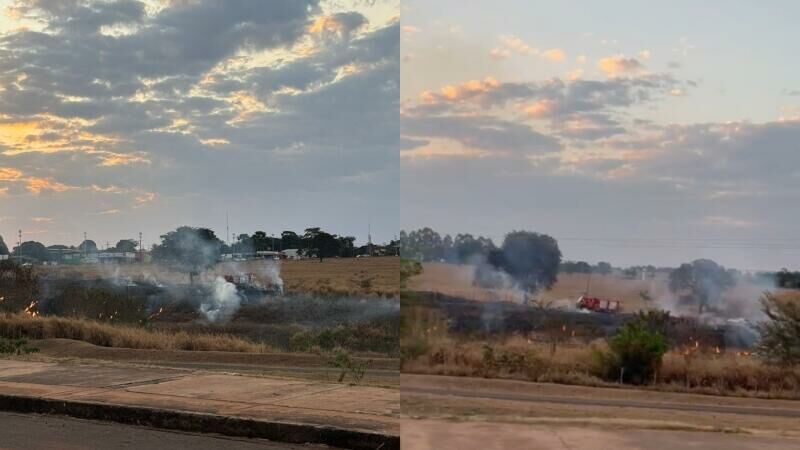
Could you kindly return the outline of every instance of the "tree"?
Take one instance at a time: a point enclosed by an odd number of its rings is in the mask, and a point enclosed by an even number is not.
[[[281,247],[284,249],[297,249],[301,248],[301,238],[295,232],[287,230],[281,233]]]
[[[768,360],[775,363],[786,365],[793,365],[800,364],[800,304],[799,300],[780,299],[769,293],[765,293],[761,299],[763,310],[769,320],[759,324],[758,328],[760,340],[756,350]]]
[[[315,256],[322,262],[323,258],[327,258],[337,256],[339,252],[339,243],[336,236],[323,231],[318,227],[306,229],[302,240],[309,256]]]
[[[138,245],[136,241],[131,239],[124,239],[117,242],[115,248],[116,252],[131,253],[136,251]]]
[[[355,237],[349,236],[337,236],[338,256],[343,257],[355,257],[355,246],[354,248]]]
[[[1,235],[0,238],[0,255],[8,255],[9,253],[8,248],[3,239]]]
[[[599,263],[595,266],[594,271],[599,274],[611,274],[613,270],[613,268],[611,264],[607,262],[597,262]]]
[[[94,253],[98,251],[98,248],[96,243],[92,240],[85,240],[78,246],[78,250],[79,250],[85,253]]]
[[[31,258],[40,261],[47,261],[50,259],[50,255],[45,246],[41,243],[34,241],[26,241],[14,249],[14,256]]]
[[[669,278],[669,288],[672,292],[684,294],[684,300],[697,305],[699,313],[718,306],[721,302],[724,291],[735,285],[735,278],[732,272],[727,270],[712,260],[700,259],[690,263],[685,263],[670,273]]]
[[[154,260],[166,263],[179,270],[189,274],[191,284],[194,280],[194,276],[215,265],[219,257],[223,243],[218,239],[212,230],[205,228],[197,228],[182,226],[173,231],[161,236],[162,243],[153,247],[152,254]]]
[[[561,253],[556,240],[550,236],[533,232],[523,231],[513,231],[506,235],[503,243],[500,249],[489,252],[487,263],[496,269],[506,273],[526,292],[534,293],[542,289],[550,289],[556,281],[561,259]]]

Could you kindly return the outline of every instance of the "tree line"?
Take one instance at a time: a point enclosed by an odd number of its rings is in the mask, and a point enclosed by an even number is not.
[[[285,230],[278,236],[269,236],[263,231],[256,231],[251,234],[239,234],[231,244],[224,243],[210,228],[182,226],[160,237],[160,242],[152,246],[154,259],[163,254],[173,241],[185,244],[191,242],[200,246],[206,252],[217,258],[222,254],[232,253],[245,254],[254,254],[260,251],[276,251],[296,249],[300,256],[320,258],[341,257],[353,257],[372,253],[394,254],[399,242],[391,241],[385,245],[366,245],[356,246],[354,236],[341,236],[325,231],[319,227],[309,227],[299,234],[290,230]],[[10,255],[44,262],[55,260],[59,251],[73,250],[85,253],[95,253],[99,251],[96,241],[88,239],[76,246],[58,245],[47,246],[37,241],[26,241],[15,247],[10,251],[0,235],[0,255]],[[122,253],[138,251],[139,243],[133,239],[122,239],[113,247],[109,247],[105,251]]]

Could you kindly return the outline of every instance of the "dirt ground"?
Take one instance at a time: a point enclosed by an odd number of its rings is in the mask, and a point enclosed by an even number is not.
[[[653,278],[644,280],[623,278],[618,276],[593,274],[590,281],[588,274],[573,274],[559,273],[557,282],[552,289],[539,293],[538,298],[547,301],[553,301],[555,306],[564,306],[571,305],[586,292],[588,286],[590,295],[605,299],[622,301],[623,311],[632,312],[657,308],[664,309],[664,305],[659,301],[669,301],[668,275],[660,273]],[[410,290],[436,292],[468,299],[486,301],[495,300],[518,302],[522,300],[522,295],[519,291],[511,289],[486,289],[472,286],[474,266],[442,263],[423,263],[423,273],[410,279],[408,285]],[[746,283],[741,283],[725,294],[726,301],[740,302],[750,307],[758,308],[758,299],[767,287]],[[778,290],[778,295],[798,295],[797,291]]]
[[[799,448],[800,442],[796,438],[770,435],[766,436],[671,430],[610,429],[606,427],[597,427],[554,425],[537,425],[475,421],[414,420],[406,419],[401,422],[401,436],[402,448],[406,450],[470,450],[533,449],[584,450],[663,450],[686,449],[719,450],[751,450]]]
[[[403,414],[402,435],[403,447],[412,450],[427,448],[467,450],[481,448],[646,449],[699,448],[723,449],[732,448],[800,448],[800,402],[783,400],[767,400],[656,392],[645,390],[581,387],[499,380],[411,375],[403,374],[401,378],[402,393],[401,406]]]
[[[399,292],[399,273],[400,261],[399,257],[373,257],[371,258],[338,258],[326,259],[321,262],[315,259],[301,260],[286,260],[280,262],[280,273],[286,292],[328,295],[359,296],[397,296]],[[187,275],[158,264],[132,264],[115,266],[93,265],[65,266],[46,266],[38,269],[46,276],[87,278],[106,277],[128,277],[136,280],[138,276],[153,277],[162,282],[177,283],[189,282]],[[263,261],[247,261],[234,263],[222,263],[202,276],[211,277],[233,273],[252,273],[263,282],[268,282],[268,277],[263,273],[267,263]]]

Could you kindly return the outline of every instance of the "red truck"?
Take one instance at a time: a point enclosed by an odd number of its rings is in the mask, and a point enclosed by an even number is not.
[[[583,295],[577,300],[576,305],[579,310],[585,310],[593,312],[606,313],[610,313],[612,314],[620,312],[621,308],[621,302],[614,300],[604,300],[594,297],[590,297]]]

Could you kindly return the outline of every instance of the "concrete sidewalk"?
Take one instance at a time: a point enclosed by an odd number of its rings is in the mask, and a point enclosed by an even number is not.
[[[3,358],[0,362],[0,409],[28,412],[64,414],[94,419],[102,418],[158,427],[256,437],[295,443],[310,442],[350,448],[399,448],[399,430],[400,395],[398,390],[390,389],[227,374],[195,372],[178,370],[27,361]]]

